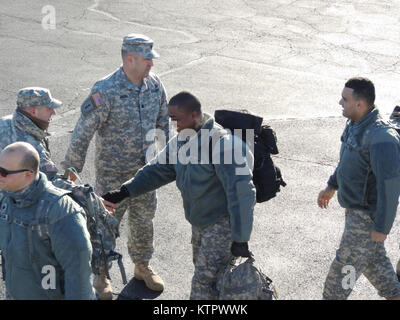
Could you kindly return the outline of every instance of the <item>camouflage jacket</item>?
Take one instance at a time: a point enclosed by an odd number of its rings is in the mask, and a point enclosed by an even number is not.
[[[55,165],[52,161],[48,145],[48,138],[50,135],[47,131],[43,131],[26,116],[15,110],[13,114],[4,117],[0,119],[0,150],[4,149],[8,145],[17,141],[23,141],[32,144],[39,153],[40,161],[40,171],[46,174],[48,179],[51,180],[57,175],[57,169]]]
[[[167,111],[166,92],[159,78],[152,73],[144,79],[143,84],[140,88],[131,83],[120,66],[115,72],[95,83],[90,94],[81,106],[81,115],[72,134],[70,144],[64,160],[61,164],[65,167],[74,167],[78,172],[82,171],[90,141],[96,132],[96,139],[95,166],[97,174],[114,172],[129,173],[143,166],[145,162],[147,149],[154,143],[154,138],[147,135],[156,129],[161,129],[168,138],[169,121]]]
[[[40,171],[46,174],[48,180],[52,182],[55,187],[71,191],[70,195],[85,211],[87,215],[88,227],[93,248],[92,267],[95,274],[99,273],[105,264],[113,260],[120,259],[120,255],[114,251],[115,247],[115,240],[119,235],[117,220],[110,215],[100,200],[94,193],[90,185],[78,185],[59,176],[55,164],[51,161],[51,157],[47,139],[50,134],[46,131],[42,130],[27,117],[16,110],[12,115],[7,116],[0,119],[0,150],[4,149],[7,145],[17,141],[22,141],[30,143],[38,151],[40,159]],[[91,202],[91,208],[88,207]],[[0,189],[0,197],[2,192]]]

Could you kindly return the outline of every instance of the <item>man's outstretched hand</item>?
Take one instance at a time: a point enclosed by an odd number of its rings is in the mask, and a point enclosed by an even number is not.
[[[124,186],[123,186],[119,189],[121,190],[114,190],[110,191],[103,195],[102,196],[103,199],[112,203],[118,203],[130,196],[128,189]]]

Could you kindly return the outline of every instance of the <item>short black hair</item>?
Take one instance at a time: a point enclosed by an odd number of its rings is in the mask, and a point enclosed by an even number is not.
[[[179,110],[184,112],[187,113],[196,112],[200,114],[201,114],[201,104],[198,98],[196,97],[192,94],[186,91],[181,91],[183,92],[180,92],[174,96],[169,100],[168,106],[176,106]]]
[[[346,82],[345,87],[352,89],[353,89],[353,96],[357,99],[361,99],[365,100],[367,104],[370,108],[374,107],[375,97],[375,89],[374,85],[370,79],[362,77],[355,77],[350,79]]]

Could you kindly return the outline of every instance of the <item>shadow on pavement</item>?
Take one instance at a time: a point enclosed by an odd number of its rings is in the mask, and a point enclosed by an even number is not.
[[[141,280],[138,280],[133,277],[123,289],[118,296],[116,300],[134,300],[153,299],[157,298],[162,292],[150,290],[145,284],[145,282]]]

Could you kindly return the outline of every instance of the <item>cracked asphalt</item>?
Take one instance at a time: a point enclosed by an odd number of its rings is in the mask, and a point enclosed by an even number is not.
[[[64,102],[50,127],[53,136],[50,141],[53,157],[57,164],[63,159],[74,125],[79,116],[80,106],[95,81],[114,71],[121,64],[120,51],[122,37],[129,33],[143,33],[153,38],[160,58],[154,61],[153,71],[161,77],[169,97],[182,90],[189,90],[201,99],[204,111],[211,113],[220,108],[247,109],[263,117],[277,132],[279,153],[274,159],[281,169],[287,185],[277,197],[266,203],[256,205],[254,226],[250,247],[263,271],[273,280],[281,299],[312,300],[321,299],[324,281],[344,227],[344,213],[335,199],[328,210],[319,209],[316,203],[317,193],[324,187],[338,160],[340,138],[345,122],[338,104],[344,83],[348,78],[359,75],[368,77],[375,83],[377,95],[376,104],[387,117],[396,104],[400,104],[398,92],[400,80],[400,3],[395,0],[372,1],[324,0],[232,0],[206,1],[200,0],[148,1],[130,0],[10,1],[0,0],[0,116],[11,113],[15,106],[16,94],[20,88],[30,86],[48,87],[54,96]],[[185,220],[179,193],[175,185],[171,183],[158,191],[159,202],[155,220],[155,252],[151,264],[165,281],[166,289],[161,295],[149,294],[137,283],[131,299],[188,300],[193,270],[190,239],[190,226]],[[363,275],[358,281],[350,298],[354,300],[381,299]],[[400,259],[398,217],[385,246],[393,263]],[[126,250],[126,222],[124,218],[118,248],[123,253],[128,279],[133,278],[133,267]],[[91,146],[82,176],[85,181],[93,183],[93,150]],[[55,29],[46,29],[46,11],[42,14],[42,8],[51,5],[55,13]],[[116,294],[124,289],[116,263],[112,270],[112,284]],[[4,299],[4,284],[0,283],[0,297]]]

